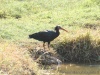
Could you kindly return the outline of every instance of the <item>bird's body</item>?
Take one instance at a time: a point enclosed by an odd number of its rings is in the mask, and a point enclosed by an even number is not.
[[[48,31],[50,30],[43,31],[29,35],[29,38],[33,38],[37,40],[42,41],[44,42],[43,45],[44,47],[45,42],[49,42],[48,43],[48,48],[50,43],[50,42],[54,40],[55,38],[59,36],[60,33],[59,30],[61,27],[60,26],[56,26],[55,29],[55,31]]]
[[[59,36],[59,32],[58,35],[56,32],[47,30],[48,31],[43,31],[36,33],[35,33],[31,35],[28,36],[31,38],[33,38],[37,40],[45,42],[49,42],[55,39],[55,38]]]

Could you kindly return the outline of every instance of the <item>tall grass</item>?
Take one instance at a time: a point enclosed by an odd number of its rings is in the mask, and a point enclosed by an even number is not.
[[[100,61],[99,56],[100,58],[100,39],[93,40],[93,37],[92,39],[89,33],[86,34],[78,36],[75,37],[71,39],[72,38],[68,39],[64,40],[65,41],[60,42],[55,46],[57,50],[56,50],[58,54],[60,54],[62,58],[61,60],[65,62],[69,62],[80,63],[91,63],[89,64],[94,63],[96,63]]]

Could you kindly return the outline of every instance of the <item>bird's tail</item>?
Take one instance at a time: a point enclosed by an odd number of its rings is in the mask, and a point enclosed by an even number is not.
[[[38,34],[36,33],[34,34],[29,35],[29,38],[38,38]]]

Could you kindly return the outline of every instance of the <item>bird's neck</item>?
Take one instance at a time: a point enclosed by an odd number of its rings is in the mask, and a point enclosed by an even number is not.
[[[56,31],[57,35],[61,34],[60,33],[58,28]]]

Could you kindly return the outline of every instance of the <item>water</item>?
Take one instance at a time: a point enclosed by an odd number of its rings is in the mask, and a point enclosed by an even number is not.
[[[62,65],[58,68],[58,72],[62,73],[60,74],[71,75],[76,75],[74,74],[79,75],[77,74],[81,75],[79,74],[86,75],[92,75],[90,74],[95,75],[100,75],[100,65],[83,65],[79,64],[81,65],[77,64],[64,64]]]
[[[58,66],[54,65],[52,66],[52,70],[50,71],[49,69],[48,73],[46,70],[46,73],[43,75],[100,75],[100,65],[97,64],[91,65],[77,64],[63,64]]]

